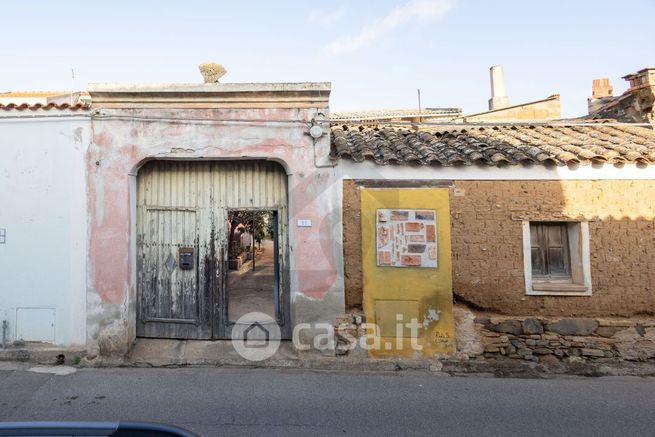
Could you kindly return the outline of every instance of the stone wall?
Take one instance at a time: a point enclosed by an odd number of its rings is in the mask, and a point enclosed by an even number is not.
[[[539,363],[550,366],[559,365],[570,369],[572,365],[592,363],[648,362],[655,365],[655,318],[607,318],[511,317],[478,312],[458,303],[454,308],[456,351],[454,355],[445,358],[462,362],[488,361],[500,359]],[[366,319],[361,311],[355,310],[335,320],[335,354],[363,358],[369,354],[360,347],[352,344],[355,340],[359,346],[367,335]]]
[[[593,360],[613,360],[643,361],[655,359],[655,319],[606,319],[584,318],[545,318],[523,317],[483,317],[475,317],[475,325],[484,350],[477,355],[486,358],[504,357],[552,364],[557,362],[572,363]]]
[[[542,181],[515,180],[511,181],[454,181],[450,191],[452,237],[453,289],[456,299],[480,310],[507,315],[529,315],[543,317],[630,317],[655,314],[655,249],[655,203],[647,201],[655,190],[655,180]],[[592,296],[527,296],[525,292],[522,239],[522,220],[576,220],[589,222]],[[343,216],[346,307],[361,307],[362,286],[361,277],[361,227],[358,183],[345,179]]]

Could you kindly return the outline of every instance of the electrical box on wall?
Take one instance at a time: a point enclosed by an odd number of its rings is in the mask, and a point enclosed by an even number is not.
[[[49,307],[34,308],[24,307],[16,309],[16,340],[22,341],[43,342],[55,342],[55,322],[56,312],[55,308]]]

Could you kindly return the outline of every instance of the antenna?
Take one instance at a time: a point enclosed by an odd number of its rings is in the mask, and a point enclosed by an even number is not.
[[[419,117],[419,121],[422,121],[422,117],[420,117],[421,111],[421,93],[420,88],[417,89],[418,101],[418,107]]]
[[[72,107],[73,103],[73,95],[75,88],[75,75],[74,68],[71,68],[71,83],[70,100],[70,104]]]

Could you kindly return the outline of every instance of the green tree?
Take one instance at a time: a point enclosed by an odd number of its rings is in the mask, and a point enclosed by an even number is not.
[[[234,243],[237,237],[236,229],[240,224],[243,225],[244,232],[248,232],[253,235],[255,240],[259,242],[267,237],[272,238],[274,234],[273,223],[273,211],[236,210],[228,212],[229,238],[229,258],[236,258],[241,252],[241,248]]]

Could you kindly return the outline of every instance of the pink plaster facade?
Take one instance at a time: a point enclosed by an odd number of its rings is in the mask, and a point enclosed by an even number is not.
[[[87,296],[88,328],[88,349],[106,355],[125,354],[135,339],[136,298],[135,183],[140,166],[153,159],[209,160],[254,158],[274,160],[283,165],[288,176],[289,222],[289,262],[292,323],[324,321],[333,322],[335,316],[343,311],[343,276],[340,229],[330,224],[339,222],[340,184],[337,172],[328,159],[329,141],[327,122],[324,126],[326,134],[316,141],[307,133],[312,120],[327,116],[329,88],[316,92],[309,83],[305,85],[309,97],[320,95],[312,100],[286,90],[262,91],[241,90],[243,103],[222,104],[223,90],[211,85],[212,102],[195,103],[206,95],[202,91],[193,93],[178,89],[165,93],[168,102],[151,104],[158,94],[150,90],[147,94],[133,93],[127,100],[117,91],[103,89],[96,101],[93,90],[95,113],[92,119],[93,138],[87,158],[89,221],[88,288]],[[295,227],[298,219],[312,219],[312,227]],[[263,101],[253,105],[251,96],[259,98]]]

